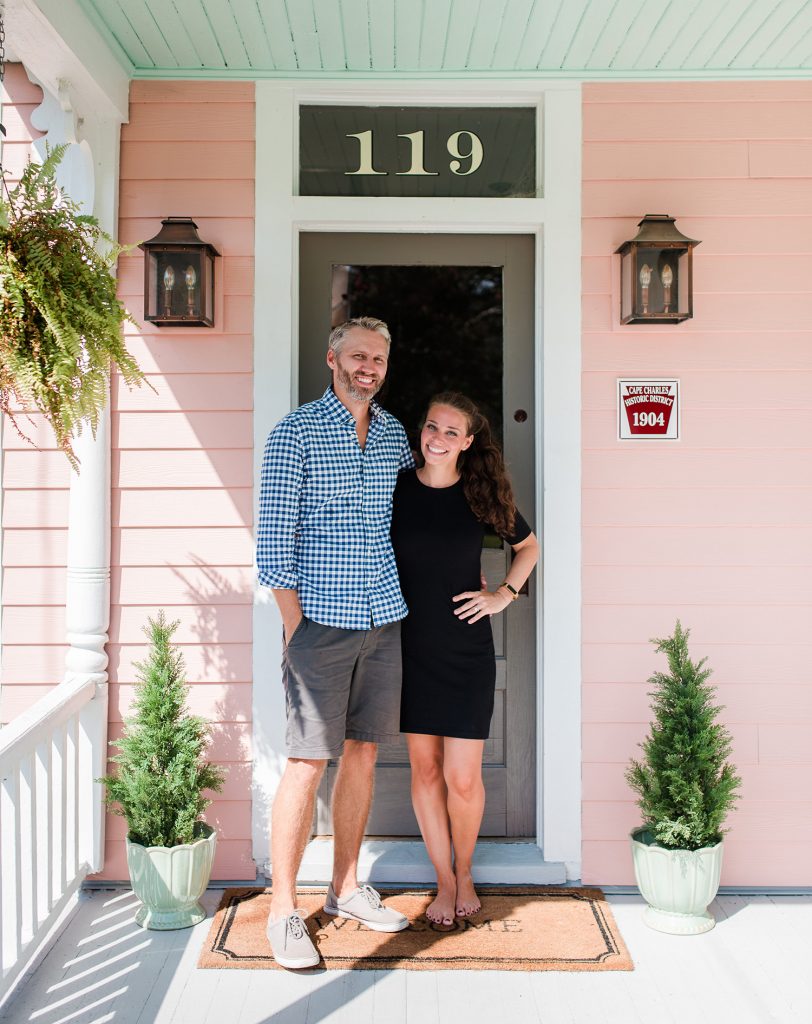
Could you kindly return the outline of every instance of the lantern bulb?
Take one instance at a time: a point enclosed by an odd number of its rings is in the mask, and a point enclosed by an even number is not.
[[[665,264],[662,271],[661,276],[663,287],[670,288],[673,282],[673,271],[670,265]]]
[[[175,275],[173,267],[171,265],[166,267],[163,277],[164,287],[171,290],[174,286],[175,282]]]
[[[644,264],[641,269],[639,274],[640,282],[643,287],[647,287],[650,285],[652,274],[652,269],[648,264]]]
[[[190,264],[185,271],[185,281],[187,289],[193,289],[195,286],[197,277],[195,269]]]

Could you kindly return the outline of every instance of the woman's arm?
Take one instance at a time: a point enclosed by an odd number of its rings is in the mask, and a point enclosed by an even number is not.
[[[512,546],[514,557],[505,581],[511,585],[515,591],[519,591],[529,577],[538,561],[540,548],[535,534],[531,532],[526,538],[519,543]]]
[[[466,602],[455,609],[455,615],[472,623],[487,615],[492,615],[502,611],[513,601],[513,595],[504,585],[500,585],[494,593],[484,589],[477,592],[465,592],[455,596],[452,600]],[[531,532],[524,540],[512,546],[514,557],[505,581],[516,591],[520,590],[530,575],[538,560],[539,554],[539,546],[536,536]]]

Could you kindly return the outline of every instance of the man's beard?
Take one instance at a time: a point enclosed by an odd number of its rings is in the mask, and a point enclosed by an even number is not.
[[[355,401],[369,401],[379,391],[383,384],[383,380],[379,377],[372,386],[365,388],[361,388],[356,385],[352,375],[345,370],[340,365],[336,365],[337,375],[338,382],[345,390],[351,399]]]

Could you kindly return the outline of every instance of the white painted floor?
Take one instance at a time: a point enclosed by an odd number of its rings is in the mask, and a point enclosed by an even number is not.
[[[442,1024],[457,1020],[470,1024],[608,1024],[713,1022],[717,1024],[812,1023],[812,896],[720,896],[711,907],[718,926],[706,935],[688,938],[660,935],[641,923],[642,900],[633,896],[609,896],[609,901],[636,966],[635,972],[578,973],[558,972],[416,972],[405,971],[284,973],[275,971],[197,970],[195,964],[210,922],[179,932],[145,932],[132,922],[136,900],[128,890],[87,892],[64,932],[0,1018],[18,1024],[185,1024],[260,1024],[272,1021],[282,1024]],[[211,889],[205,895],[205,905],[212,913],[222,893]]]

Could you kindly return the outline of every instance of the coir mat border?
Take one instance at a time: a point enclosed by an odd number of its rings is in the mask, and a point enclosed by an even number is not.
[[[486,944],[481,954],[461,956],[431,956],[422,951],[419,957],[379,954],[359,956],[336,955],[319,945],[322,961],[320,968],[338,970],[354,969],[359,970],[405,969],[414,970],[485,970],[632,971],[634,965],[601,889],[585,887],[564,888],[543,886],[477,886],[480,897],[542,896],[547,899],[574,900],[588,904],[595,925],[605,947],[592,957],[567,956],[523,957],[500,954],[488,954]],[[244,956],[230,947],[229,939],[241,905],[259,898],[270,898],[271,889],[255,888],[230,888],[225,890],[200,955],[198,967],[208,969],[263,969],[280,970],[263,939],[263,951]],[[382,898],[397,896],[428,897],[433,893],[429,888],[381,889]],[[298,890],[302,898],[325,895],[326,888],[309,887]],[[438,926],[428,926],[437,934],[438,942],[449,930]],[[459,923],[452,928],[475,928],[476,924]]]

